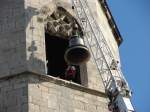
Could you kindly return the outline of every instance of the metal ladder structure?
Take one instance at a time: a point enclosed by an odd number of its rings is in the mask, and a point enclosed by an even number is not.
[[[120,68],[116,65],[118,65],[118,61],[116,60],[115,59],[109,47],[101,30],[93,16],[93,15],[88,4],[87,0],[72,0],[73,4],[73,7],[77,17],[78,21],[80,24],[83,30],[85,38],[84,37],[86,46],[87,45],[91,52],[93,58],[103,82],[105,89],[106,92],[110,100],[110,102],[108,105],[109,110],[113,112],[134,112],[134,110],[130,100],[131,96],[131,92],[127,82],[124,77],[122,73]]]

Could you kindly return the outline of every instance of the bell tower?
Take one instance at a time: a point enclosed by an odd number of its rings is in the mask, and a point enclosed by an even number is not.
[[[109,112],[108,106],[109,100],[106,94],[102,79],[96,66],[89,48],[84,43],[85,34],[89,32],[85,32],[78,20],[72,0],[1,0],[0,5],[0,80],[0,112]],[[115,58],[120,61],[118,49],[118,45],[121,43],[122,39],[112,20],[111,16],[102,0],[87,0],[92,13],[102,31],[104,36],[110,47]],[[75,67],[76,73],[72,80],[67,79],[65,75],[67,69],[70,65]]]

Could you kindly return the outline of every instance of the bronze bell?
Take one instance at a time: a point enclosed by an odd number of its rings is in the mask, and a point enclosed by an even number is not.
[[[82,38],[77,35],[75,35],[71,37],[69,41],[69,47],[66,51],[64,56],[65,60],[68,64],[79,65],[85,63],[89,60],[91,56],[89,51],[87,47],[85,46]]]

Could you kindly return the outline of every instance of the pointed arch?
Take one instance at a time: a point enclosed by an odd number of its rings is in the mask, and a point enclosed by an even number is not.
[[[78,26],[78,30],[80,30],[82,36],[82,31],[80,26],[77,21],[67,10],[62,7],[57,7],[53,12],[48,14],[45,19],[46,19],[45,26],[45,37],[46,51],[47,69],[47,74],[52,76],[57,77],[68,80],[65,76],[66,71],[69,65],[68,64],[64,59],[64,56],[65,52],[69,45],[69,39],[74,31],[74,24],[77,24]],[[77,71],[75,77],[71,80],[74,82],[81,84],[80,69],[80,67],[79,66],[75,66]]]

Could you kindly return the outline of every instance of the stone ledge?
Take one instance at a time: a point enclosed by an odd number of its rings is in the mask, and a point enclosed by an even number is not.
[[[58,85],[68,87],[72,89],[78,90],[84,92],[94,95],[102,97],[107,98],[107,95],[103,92],[91,89],[75,83],[70,81],[68,81],[54,77],[53,77],[49,75],[41,74],[31,71],[33,72],[25,71],[27,72],[22,72],[22,73],[9,76],[8,76],[1,78],[0,77],[0,82],[4,80],[9,80],[7,79],[14,78],[20,76],[27,76],[27,77],[32,75],[37,76],[38,76],[39,80],[46,81],[57,84]]]

